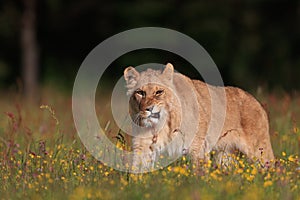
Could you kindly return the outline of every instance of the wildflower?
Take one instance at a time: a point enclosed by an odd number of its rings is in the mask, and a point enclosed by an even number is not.
[[[106,176],[110,175],[108,174],[110,173],[106,171],[104,174]]]
[[[273,185],[273,182],[270,180],[266,181],[265,181],[263,185],[264,187],[268,187]]]
[[[210,176],[215,180],[218,180],[217,172],[216,174],[215,171],[211,173],[210,172]]]
[[[256,175],[257,173],[257,169],[255,168],[253,168],[251,172],[252,175]]]
[[[123,186],[127,186],[128,185],[128,181],[122,178],[121,177],[121,182]]]
[[[150,198],[150,194],[148,193],[147,193],[144,195],[145,199],[149,199]]]
[[[294,185],[291,189],[291,191],[295,191],[298,187],[297,183],[296,185]]]
[[[62,181],[66,182],[67,181],[65,177],[63,175],[61,178]]]
[[[87,198],[87,199],[91,199],[92,198],[92,194],[89,192],[88,191]]]
[[[270,173],[268,173],[266,177],[264,177],[265,180],[269,180],[271,177]]]
[[[32,160],[35,156],[36,155],[32,152],[30,152],[29,156]]]
[[[243,169],[241,168],[239,168],[236,172],[239,174],[243,173]]]
[[[289,161],[291,162],[295,162],[296,160],[293,155],[290,155],[288,158]]]
[[[138,180],[138,176],[134,174],[130,174],[131,179],[135,182]]]
[[[45,109],[49,111],[53,119],[55,120],[57,126],[58,124],[59,126],[59,121],[56,116],[55,113],[55,112],[50,106],[46,105],[42,105],[41,104],[40,109]]]
[[[256,177],[254,175],[250,174],[251,175],[246,175],[246,180],[250,182],[254,180],[253,179]]]

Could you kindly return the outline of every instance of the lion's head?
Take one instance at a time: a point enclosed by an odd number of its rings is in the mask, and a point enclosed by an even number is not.
[[[124,77],[126,81],[128,90],[126,94],[130,97],[129,104],[129,110],[132,120],[139,126],[147,128],[157,128],[164,125],[171,113],[172,108],[178,107],[178,103],[175,97],[172,85],[173,79],[174,68],[171,64],[167,64],[163,71],[149,69],[145,71],[140,73],[132,67],[127,67],[124,72]]]

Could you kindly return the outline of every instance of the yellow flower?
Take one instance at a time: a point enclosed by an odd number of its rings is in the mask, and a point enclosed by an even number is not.
[[[293,155],[290,155],[288,158],[289,161],[291,162],[295,162],[295,159]]]
[[[244,160],[239,160],[239,163],[242,168],[246,167],[245,166],[244,162],[242,161]]]
[[[145,196],[145,199],[149,199],[150,198],[150,194],[148,193],[147,193],[143,196]]]
[[[218,177],[215,173],[211,173],[210,176],[215,180],[219,179],[218,178]]]
[[[286,154],[283,150],[282,155],[284,158],[286,155]]]
[[[123,178],[121,178],[121,182],[123,186],[127,186],[128,185],[128,181]],[[114,184],[113,182],[112,186]]]
[[[265,180],[269,180],[271,177],[270,173],[268,173],[266,177],[264,177]]]
[[[257,169],[255,168],[253,168],[251,172],[252,175],[256,175],[257,173]]]
[[[138,176],[134,174],[130,174],[131,179],[135,182],[138,181]]]
[[[63,182],[67,182],[66,178],[63,176],[62,175],[61,179]]]
[[[273,184],[274,183],[270,180],[266,181],[265,181],[263,186],[266,187],[272,186]]]
[[[179,172],[179,168],[181,167],[176,166],[175,168],[174,166],[174,170],[173,168],[174,172],[178,173]]]
[[[247,175],[246,177],[247,181],[251,181],[249,182],[253,181],[253,180],[255,176],[253,175]]]
[[[293,130],[293,131],[295,134],[299,132],[299,128],[298,127],[294,127]]]
[[[295,191],[298,187],[297,184],[295,185],[291,188],[291,191]]]
[[[87,198],[87,199],[91,199],[92,198],[92,194],[89,192],[88,191]]]
[[[241,168],[240,167],[237,171],[237,173],[241,174],[242,172],[243,174],[243,169]]]

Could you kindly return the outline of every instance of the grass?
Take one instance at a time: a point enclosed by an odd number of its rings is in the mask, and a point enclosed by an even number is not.
[[[269,170],[261,168],[253,164],[247,163],[245,157],[235,157],[237,161],[231,169],[223,169],[210,162],[204,165],[205,174],[199,176],[194,174],[188,158],[183,157],[171,165],[161,170],[151,173],[135,175],[117,171],[106,166],[92,157],[81,143],[77,135],[73,124],[71,108],[71,97],[45,88],[41,101],[41,105],[32,106],[22,103],[22,98],[14,94],[10,94],[0,100],[0,199],[134,199],[300,199],[300,164],[299,160],[300,146],[300,95],[271,94],[258,95],[261,101],[269,112],[271,128],[271,138],[275,155],[279,163],[277,167]],[[102,125],[111,120],[108,113],[103,113],[101,106],[97,105]],[[110,138],[117,135],[117,127],[113,123],[107,131]]]

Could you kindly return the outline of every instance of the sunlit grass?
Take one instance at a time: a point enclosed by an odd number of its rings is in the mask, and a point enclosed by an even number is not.
[[[277,160],[277,167],[268,169],[263,168],[253,163],[247,163],[245,156],[232,155],[235,161],[227,168],[216,165],[213,161],[203,164],[203,171],[201,175],[195,173],[188,157],[183,157],[164,169],[144,174],[132,174],[116,171],[93,158],[81,143],[75,132],[72,120],[70,99],[66,98],[56,101],[54,95],[46,96],[42,106],[35,106],[23,107],[19,102],[12,106],[9,102],[1,101],[0,132],[0,199],[14,198],[45,199],[60,199],[64,198],[71,199],[296,199],[300,197],[300,164],[299,160],[300,138],[299,124],[300,110],[300,97],[293,97],[288,96],[278,97],[272,95],[264,96],[263,100],[267,105],[271,121],[271,137],[274,150]],[[111,127],[108,131],[111,136],[116,136],[115,127]],[[54,99],[49,102],[48,98]]]

